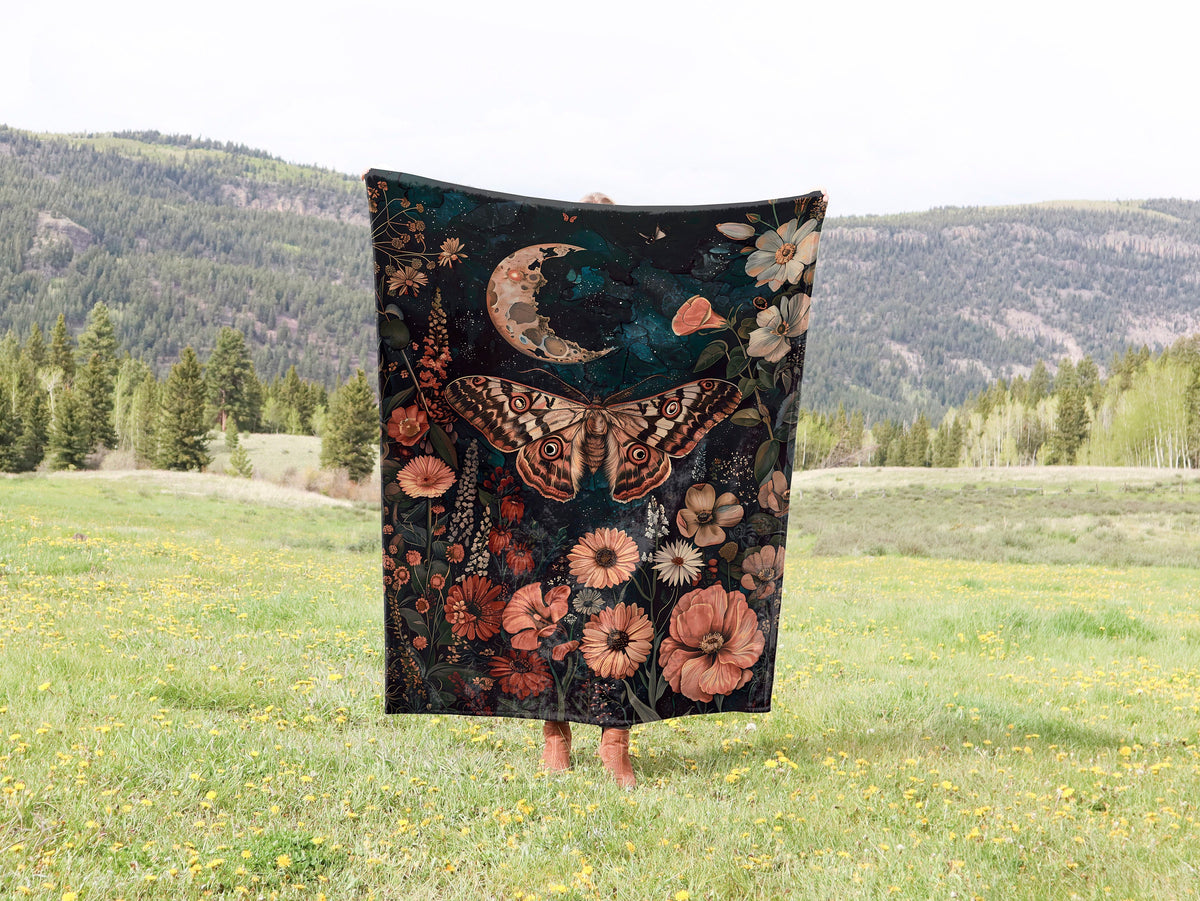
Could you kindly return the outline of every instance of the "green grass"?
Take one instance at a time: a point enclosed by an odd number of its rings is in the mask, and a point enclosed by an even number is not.
[[[381,716],[381,616],[375,510],[216,476],[96,475],[7,478],[0,485],[0,886],[3,897],[152,898],[724,899],[729,898],[1196,898],[1200,846],[1195,807],[1200,788],[1200,573],[1195,568],[971,559],[966,545],[951,548],[960,559],[856,551],[827,556],[802,552],[825,539],[815,532],[792,537],[773,713],[670,720],[634,730],[636,791],[616,790],[593,756],[599,730],[578,727],[574,770],[552,778],[538,772],[539,724],[515,720]],[[920,539],[926,509],[967,489],[925,485],[916,501],[905,482],[894,504],[852,514],[889,517],[893,530]],[[1105,516],[1122,527],[1125,500],[1148,501],[1116,487],[1100,491],[1113,506]],[[1022,522],[1043,517],[1036,492],[1016,492]],[[973,525],[966,524],[984,558],[1001,546]],[[821,489],[808,487],[792,498],[800,513]]]
[[[1195,566],[1200,559],[1200,474],[1171,471],[1040,467],[1014,470],[917,469],[822,470],[799,473],[794,486],[792,527],[799,531],[803,545],[819,555],[870,554],[1030,563]]]

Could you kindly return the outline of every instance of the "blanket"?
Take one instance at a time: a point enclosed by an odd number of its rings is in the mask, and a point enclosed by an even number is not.
[[[759,203],[687,207],[644,207],[532,199],[373,169],[365,177],[371,218],[378,329],[387,712],[527,717],[619,726],[691,714],[769,710],[781,605],[793,454],[814,270],[826,199],[820,192]]]

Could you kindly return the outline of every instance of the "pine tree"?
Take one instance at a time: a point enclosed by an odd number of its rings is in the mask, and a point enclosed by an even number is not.
[[[60,393],[55,408],[55,417],[51,429],[48,452],[51,468],[58,470],[82,468],[89,452],[87,446],[81,406],[72,389],[67,388]]]
[[[66,327],[64,314],[60,313],[52,331],[49,358],[50,365],[61,371],[63,375],[63,384],[69,388],[74,378],[75,372],[75,354],[74,343]]]
[[[184,348],[179,362],[172,367],[162,392],[158,429],[157,463],[162,468],[174,470],[201,470],[212,461],[207,449],[208,427],[205,420],[205,389],[202,367],[191,345]]]
[[[99,352],[93,352],[86,366],[79,372],[75,389],[81,408],[84,434],[89,454],[103,446],[111,448],[116,446],[116,433],[113,423],[113,379],[110,367]]]
[[[131,403],[128,424],[129,446],[133,451],[139,464],[153,465],[157,457],[157,425],[159,417],[159,399],[160,387],[157,380],[152,373],[147,372],[134,391]]]
[[[1036,407],[1039,402],[1049,395],[1052,381],[1048,369],[1043,361],[1039,360],[1031,372],[1025,390],[1025,403],[1031,408]]]
[[[16,452],[17,471],[27,472],[35,470],[45,457],[49,436],[50,416],[47,394],[40,390],[35,390],[29,399],[24,414],[21,433],[16,442]]]
[[[24,354],[26,359],[35,372],[47,364],[48,356],[48,349],[40,326],[35,322],[31,329],[30,335],[26,342]]]
[[[924,413],[921,413],[913,424],[905,443],[905,465],[918,467],[930,465],[930,456],[929,423]]]
[[[89,313],[84,330],[79,336],[78,347],[78,359],[86,365],[92,360],[93,356],[98,356],[110,391],[117,374],[119,347],[107,305],[102,301],[96,303]]]
[[[1084,391],[1080,386],[1077,369],[1068,358],[1060,363],[1055,380],[1055,391],[1058,401],[1058,407],[1048,460],[1052,464],[1073,464],[1079,448],[1087,437],[1089,421]]]
[[[380,430],[378,409],[374,395],[363,371],[359,369],[355,376],[336,390],[330,400],[329,410],[322,437],[320,461],[323,468],[345,468],[353,481],[361,481],[373,472],[379,451]]]
[[[209,421],[223,430],[227,428],[226,421],[232,415],[245,430],[254,431],[259,427],[263,400],[261,387],[242,333],[229,327],[222,329],[218,336],[216,345],[205,369],[206,399],[210,413]]]
[[[251,478],[253,474],[253,467],[246,449],[239,439],[236,421],[232,420],[227,421],[226,433],[226,445],[231,451],[229,462],[229,472],[234,475],[245,478]]]

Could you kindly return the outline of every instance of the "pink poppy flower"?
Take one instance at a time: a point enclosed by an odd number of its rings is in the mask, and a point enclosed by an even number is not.
[[[661,642],[658,658],[665,677],[673,690],[695,701],[710,702],[715,695],[727,695],[749,683],[752,668],[761,656],[765,646],[765,639],[758,627],[756,614],[750,610],[742,593],[738,591],[728,592],[719,584],[684,594],[672,613],[668,636]]]

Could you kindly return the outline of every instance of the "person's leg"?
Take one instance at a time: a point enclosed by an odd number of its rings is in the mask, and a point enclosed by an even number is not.
[[[563,771],[570,768],[571,733],[570,724],[564,721],[545,721],[543,726],[544,746],[542,761],[543,768],[549,771]]]
[[[629,753],[630,729],[604,727],[602,731],[599,752],[602,764],[613,776],[618,785],[625,789],[633,788],[636,784]]]

